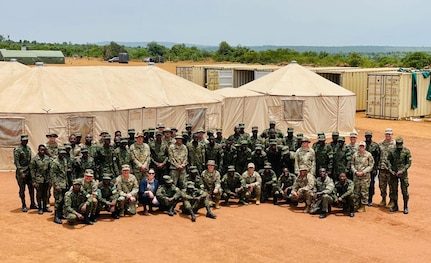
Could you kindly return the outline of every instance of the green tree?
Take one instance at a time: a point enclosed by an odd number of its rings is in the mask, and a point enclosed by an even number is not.
[[[167,48],[163,46],[158,44],[157,42],[153,41],[147,44],[147,48],[149,52],[149,55],[154,57],[163,56],[165,55]]]
[[[414,52],[408,54],[402,59],[402,63],[404,67],[410,67],[418,69],[420,69],[431,64],[431,59],[430,55],[424,52]]]

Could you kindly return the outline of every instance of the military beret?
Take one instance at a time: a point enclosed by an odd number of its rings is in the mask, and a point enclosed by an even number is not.
[[[26,134],[22,134],[21,137],[21,141],[28,141],[28,135]]]

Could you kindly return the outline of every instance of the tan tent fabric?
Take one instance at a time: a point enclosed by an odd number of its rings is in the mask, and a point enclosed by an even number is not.
[[[238,88],[246,90],[257,92],[264,95],[267,112],[253,112],[253,114],[262,114],[267,115],[266,123],[260,123],[259,127],[267,127],[270,120],[276,121],[278,130],[279,129],[286,133],[288,127],[293,127],[296,133],[303,133],[311,137],[315,137],[318,132],[324,132],[328,135],[334,131],[338,131],[343,134],[348,134],[354,130],[355,110],[356,98],[354,93],[343,88],[322,77],[306,68],[295,63],[290,64],[269,74]],[[294,119],[298,114],[303,117],[299,119]],[[293,107],[293,105],[302,105],[302,107]],[[286,114],[293,115],[286,118]]]

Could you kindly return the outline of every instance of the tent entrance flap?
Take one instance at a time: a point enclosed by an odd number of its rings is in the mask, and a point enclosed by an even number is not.
[[[69,117],[68,120],[68,134],[71,134],[80,133],[84,136],[87,134],[93,134],[94,132],[94,117],[90,117],[86,116],[87,117]]]
[[[191,124],[192,126],[192,130],[201,129],[206,130],[206,108],[196,108],[194,109],[187,109],[187,122]]]
[[[20,135],[24,133],[25,122],[25,118],[0,118],[0,146],[3,147],[15,147],[19,145],[20,143]]]
[[[283,114],[284,119],[288,121],[303,121],[304,117],[303,114],[304,100],[283,100],[284,111]]]

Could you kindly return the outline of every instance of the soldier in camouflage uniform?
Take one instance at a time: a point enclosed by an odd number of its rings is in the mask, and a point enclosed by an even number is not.
[[[72,167],[73,168],[72,172],[73,176],[72,175],[72,180],[75,179],[83,178],[85,170],[90,169],[94,171],[96,166],[94,159],[90,156],[87,148],[83,148],[81,151],[82,156],[78,157],[73,160]]]
[[[198,170],[201,174],[204,169],[205,161],[205,146],[204,144],[199,142],[198,140],[198,136],[195,132],[193,135],[192,141],[188,143],[187,142],[188,158],[189,165],[196,166]]]
[[[95,175],[95,179],[98,180],[101,178],[103,173],[109,173],[113,174],[115,173],[114,166],[114,157],[115,157],[113,145],[112,147],[111,142],[111,137],[108,133],[104,136],[103,145],[100,147],[98,147],[98,152],[97,152],[95,160],[97,172],[96,170]]]
[[[182,142],[182,136],[177,135],[175,138],[176,142],[170,145],[168,149],[168,153],[170,165],[170,176],[173,181],[173,183],[181,188],[185,178],[186,174],[186,168],[188,164],[188,151],[186,146]]]
[[[248,203],[251,198],[253,198],[253,194],[255,196],[256,200],[256,205],[260,205],[261,190],[261,186],[262,180],[258,172],[255,171],[255,166],[253,163],[249,163],[247,167],[248,167],[247,171],[245,171],[242,175],[245,181],[246,185],[246,190],[245,194],[246,202]]]
[[[85,138],[85,143],[83,144],[82,149],[86,148],[88,151],[89,156],[93,158],[96,156],[98,150],[98,146],[93,140],[93,135],[91,134],[87,134]]]
[[[244,179],[240,174],[235,171],[235,167],[233,166],[229,166],[228,168],[228,172],[224,175],[223,176],[221,180],[221,184],[223,191],[222,198],[227,206],[229,203],[229,199],[233,198],[237,198],[239,199],[239,203],[244,205],[248,205],[248,203],[244,201],[245,196],[246,184]]]
[[[97,221],[96,215],[98,204],[97,182],[94,179],[94,171],[90,169],[87,169],[84,173],[84,177],[79,179],[82,183],[81,189],[87,194],[88,200],[87,200],[91,206],[91,209],[88,210],[88,219],[93,222]]]
[[[351,134],[350,132],[350,138],[349,136],[350,143],[346,145],[349,149],[351,153],[351,155],[358,151],[359,144],[357,142],[357,138],[358,134],[356,132],[352,132]]]
[[[371,172],[374,166],[374,160],[371,154],[365,150],[366,144],[364,141],[359,144],[359,150],[352,157],[351,168],[354,178],[355,192],[359,195],[360,205],[358,211],[361,212],[365,212],[365,207],[368,203],[368,198],[370,178]]]
[[[203,183],[204,183],[204,189],[208,194],[208,198],[210,201],[214,201],[215,208],[220,208],[220,204],[219,204],[222,193],[221,182],[221,177],[219,171],[215,170],[215,161],[210,159],[207,163],[207,169],[203,171],[201,175]]]
[[[68,166],[67,165],[67,161],[65,158],[66,151],[63,149],[58,152],[58,157],[51,162],[50,176],[52,181],[51,183],[53,187],[55,202],[55,206],[54,204],[55,209],[54,222],[58,224],[62,224],[61,219],[65,219],[63,215],[64,205],[64,196],[69,186],[68,184],[67,171]]]
[[[234,145],[239,144],[237,145],[241,144],[242,138],[242,136],[239,131],[240,131],[240,129],[238,125],[237,124],[234,128],[234,134],[230,135],[227,140],[230,140]]]
[[[190,166],[190,170],[189,174],[186,175],[182,184],[184,187],[186,186],[186,182],[192,182],[194,183],[194,187],[198,189],[204,189],[204,183],[201,176],[200,177],[199,172],[195,166]],[[186,189],[184,188],[180,190],[184,190]]]
[[[308,168],[308,173],[309,173],[314,176],[314,174],[316,170],[316,165],[315,154],[314,150],[309,147],[310,140],[308,138],[304,137],[301,140],[301,147],[296,151],[295,156],[295,174],[299,175],[299,168],[304,165]]]
[[[138,194],[139,188],[139,184],[136,178],[133,174],[130,174],[130,165],[122,165],[122,174],[116,178],[115,185],[119,194],[118,202],[119,210],[119,216],[122,217],[127,213],[132,215],[136,215],[137,201]]]
[[[164,176],[164,180],[165,184],[160,186],[157,190],[156,195],[157,198],[160,203],[160,208],[163,210],[167,210],[169,216],[173,216],[178,212],[174,211],[177,204],[180,200],[182,195],[180,189],[173,184],[173,179],[169,176]]]
[[[326,218],[327,214],[331,212],[331,206],[333,202],[333,198],[334,184],[333,179],[329,177],[325,168],[319,168],[319,176],[315,182],[315,187],[313,193],[313,201],[312,206],[314,206],[310,213],[310,214],[314,214],[321,210],[320,219]]]
[[[343,172],[347,174],[348,178],[352,178],[351,167],[351,153],[349,149],[345,144],[345,139],[343,136],[339,136],[338,141],[338,146],[334,147],[332,151],[332,160],[329,166],[328,167],[331,171],[331,176],[334,180],[338,180],[338,175]]]
[[[282,170],[282,174],[279,176],[278,180],[277,189],[275,193],[277,195],[281,194],[282,198],[288,202],[288,203],[291,201],[289,197],[292,189],[292,187],[296,179],[296,175],[294,173],[290,173],[289,169],[285,166]]]
[[[290,127],[287,130],[287,134],[284,139],[283,141],[283,145],[288,146],[292,151],[296,151],[297,139],[294,135],[294,128]]]
[[[372,141],[372,132],[370,131],[366,131],[365,133],[366,151],[370,152],[372,155],[374,159],[374,165],[373,169],[371,173],[370,182],[369,193],[368,206],[372,206],[372,199],[375,193],[375,177],[377,176],[378,172],[378,168],[380,156],[380,148],[378,144],[376,142]]]
[[[140,132],[138,132],[136,136],[136,142],[132,145],[130,146],[130,150],[131,156],[133,163],[133,168],[132,170],[134,175],[139,183],[143,178],[147,178],[147,174],[149,167],[151,159],[151,152],[150,148],[147,144],[143,142],[144,138],[144,135]]]
[[[30,172],[33,186],[36,190],[37,199],[38,205],[38,214],[42,215],[45,212],[52,212],[48,207],[48,196],[49,186],[51,182],[50,173],[50,159],[45,153],[46,149],[44,145],[42,144],[38,146],[38,154],[34,156],[30,163]]]
[[[135,133],[136,133],[135,129],[131,128],[129,129],[128,130],[128,145],[129,147],[133,144],[135,143]]]
[[[112,174],[104,174],[102,178],[102,182],[99,182],[97,188],[98,200],[98,204],[96,213],[96,217],[98,217],[102,208],[107,211],[112,213],[112,218],[119,219],[119,215],[118,202],[119,194],[117,190],[114,182],[112,182]]]
[[[221,145],[215,142],[215,138],[214,136],[210,136],[208,139],[208,144],[205,145],[205,162],[206,164],[208,160],[215,160],[217,166],[220,167],[221,156],[221,152],[222,150]]]
[[[27,146],[28,142],[28,135],[24,134],[21,137],[21,144],[14,149],[14,163],[16,167],[16,178],[19,188],[19,196],[21,200],[22,204],[22,212],[27,212],[28,210],[26,206],[25,191],[25,187],[27,186],[29,193],[31,205],[30,203],[30,209],[38,209],[35,203],[34,190],[32,183],[32,180],[29,167],[31,159],[32,159],[31,154],[31,147]]]
[[[273,197],[273,203],[274,205],[278,205],[277,195],[276,197],[275,193],[277,189],[277,178],[276,174],[272,169],[272,167],[270,163],[266,163],[268,164],[265,164],[263,169],[259,170],[258,172],[261,178],[261,196],[260,200],[261,202],[265,202],[267,200],[271,197]]]
[[[281,166],[281,162],[282,155],[281,144],[275,140],[270,140],[270,145],[266,150],[267,159],[270,164],[271,164],[273,171],[277,174],[281,174],[282,167]]]
[[[128,147],[128,140],[125,138],[121,138],[119,147],[115,148],[114,153],[115,158],[114,165],[114,170],[116,175],[118,175],[121,173],[121,169],[123,165],[131,165],[133,164],[132,155]]]
[[[262,146],[259,144],[257,145],[256,145],[255,149],[252,153],[251,156],[251,162],[255,164],[255,169],[259,171],[261,168],[262,170],[264,166],[268,161],[268,160],[266,152],[262,150]]]
[[[258,135],[258,128],[257,126],[253,126],[252,129],[252,135],[248,137],[248,147],[253,151],[254,151],[256,146],[258,145],[262,145],[264,142]]]
[[[241,142],[241,146],[237,149],[236,157],[237,155],[235,166],[236,171],[237,171],[240,173],[242,173],[247,170],[247,165],[250,161],[251,162],[252,157],[252,153],[250,149],[247,147],[248,143],[246,140],[242,140]]]
[[[269,134],[271,129],[273,129],[275,132],[277,138],[283,138],[284,136],[282,132],[278,129],[275,128],[276,124],[276,122],[274,121],[270,121],[269,124],[269,128],[265,129],[260,135],[260,137],[265,139],[269,138]]]
[[[394,201],[394,206],[389,210],[392,212],[398,211],[398,181],[400,181],[402,194],[404,203],[404,207],[403,214],[409,214],[408,205],[409,196],[408,189],[409,184],[408,177],[408,169],[410,168],[412,160],[411,152],[408,148],[403,146],[403,137],[397,137],[395,141],[396,141],[396,147],[390,151],[389,156],[388,154],[389,167],[391,174],[390,183],[393,190],[391,199]]]
[[[194,222],[196,221],[195,213],[197,213],[199,209],[205,207],[207,212],[206,217],[214,219],[216,218],[216,215],[211,212],[210,203],[207,198],[208,193],[201,189],[195,188],[193,182],[187,182],[185,191],[182,192],[182,198],[183,202],[182,211],[185,214],[189,214],[191,217],[191,221]]]
[[[389,197],[391,197],[392,190],[389,182],[391,174],[389,170],[389,164],[388,157],[389,153],[395,146],[395,141],[392,137],[394,132],[389,128],[385,130],[385,139],[379,143],[380,149],[380,153],[381,153],[379,161],[379,177],[378,175],[379,182],[379,186],[382,198],[381,202],[379,204],[380,207],[384,207],[391,208],[394,204],[393,200],[390,199],[390,202],[386,205],[387,188],[389,187]]]
[[[71,149],[70,154],[72,158],[74,158],[78,156],[80,156],[81,152],[80,154],[81,149],[79,145],[78,145],[76,140],[76,136],[75,134],[71,134],[69,137],[69,141],[71,145]]]
[[[46,145],[46,150],[47,150],[46,154],[53,160],[58,156],[58,145],[56,141],[56,138],[58,138],[58,135],[54,133],[49,133],[51,134],[47,134],[46,137],[48,140],[45,145]]]
[[[299,174],[295,181],[292,187],[291,193],[289,197],[294,202],[305,202],[306,204],[304,209],[304,213],[310,213],[310,207],[312,200],[312,195],[314,190],[315,184],[315,177],[309,172],[309,168],[305,165],[301,165],[298,170],[299,170]]]
[[[283,146],[281,149],[281,155],[280,166],[283,172],[283,168],[288,168],[289,171],[294,171],[295,163],[295,152],[289,150],[289,146]]]
[[[339,176],[339,180],[335,182],[334,195],[333,199],[335,204],[339,206],[343,207],[343,212],[345,212],[349,211],[349,215],[350,217],[354,217],[354,213],[355,209],[354,207],[355,199],[354,188],[354,184],[352,180],[348,179],[345,173],[341,173]]]
[[[162,133],[159,131],[157,131],[155,140],[150,141],[149,144],[151,152],[151,162],[150,167],[154,169],[155,169],[156,178],[159,182],[163,184],[162,177],[163,175],[167,175],[169,173],[168,152],[168,148],[169,146],[162,142]]]
[[[237,153],[236,148],[232,145],[232,141],[228,139],[225,144],[222,148],[221,158],[220,167],[220,171],[223,175],[224,174],[227,172],[228,168],[228,166],[233,165],[235,166],[236,161],[237,157]]]
[[[65,212],[67,221],[69,225],[73,225],[77,223],[78,220],[83,222],[89,225],[93,225],[93,222],[88,219],[88,211],[92,209],[91,204],[88,200],[88,198],[86,194],[81,188],[82,181],[77,179],[73,181],[72,188],[68,191],[65,194],[64,200],[65,204]]]
[[[319,175],[318,170],[321,168],[325,168],[325,170],[329,170],[330,156],[330,151],[331,151],[327,144],[325,143],[326,137],[325,139],[325,135],[320,135],[318,136],[318,140],[313,146],[313,150],[315,151],[316,161],[316,171],[315,175]]]
[[[221,145],[223,145],[224,144],[226,140],[223,136],[222,134],[222,130],[221,128],[217,128],[216,131],[216,135],[215,139],[216,143],[217,143]]]

